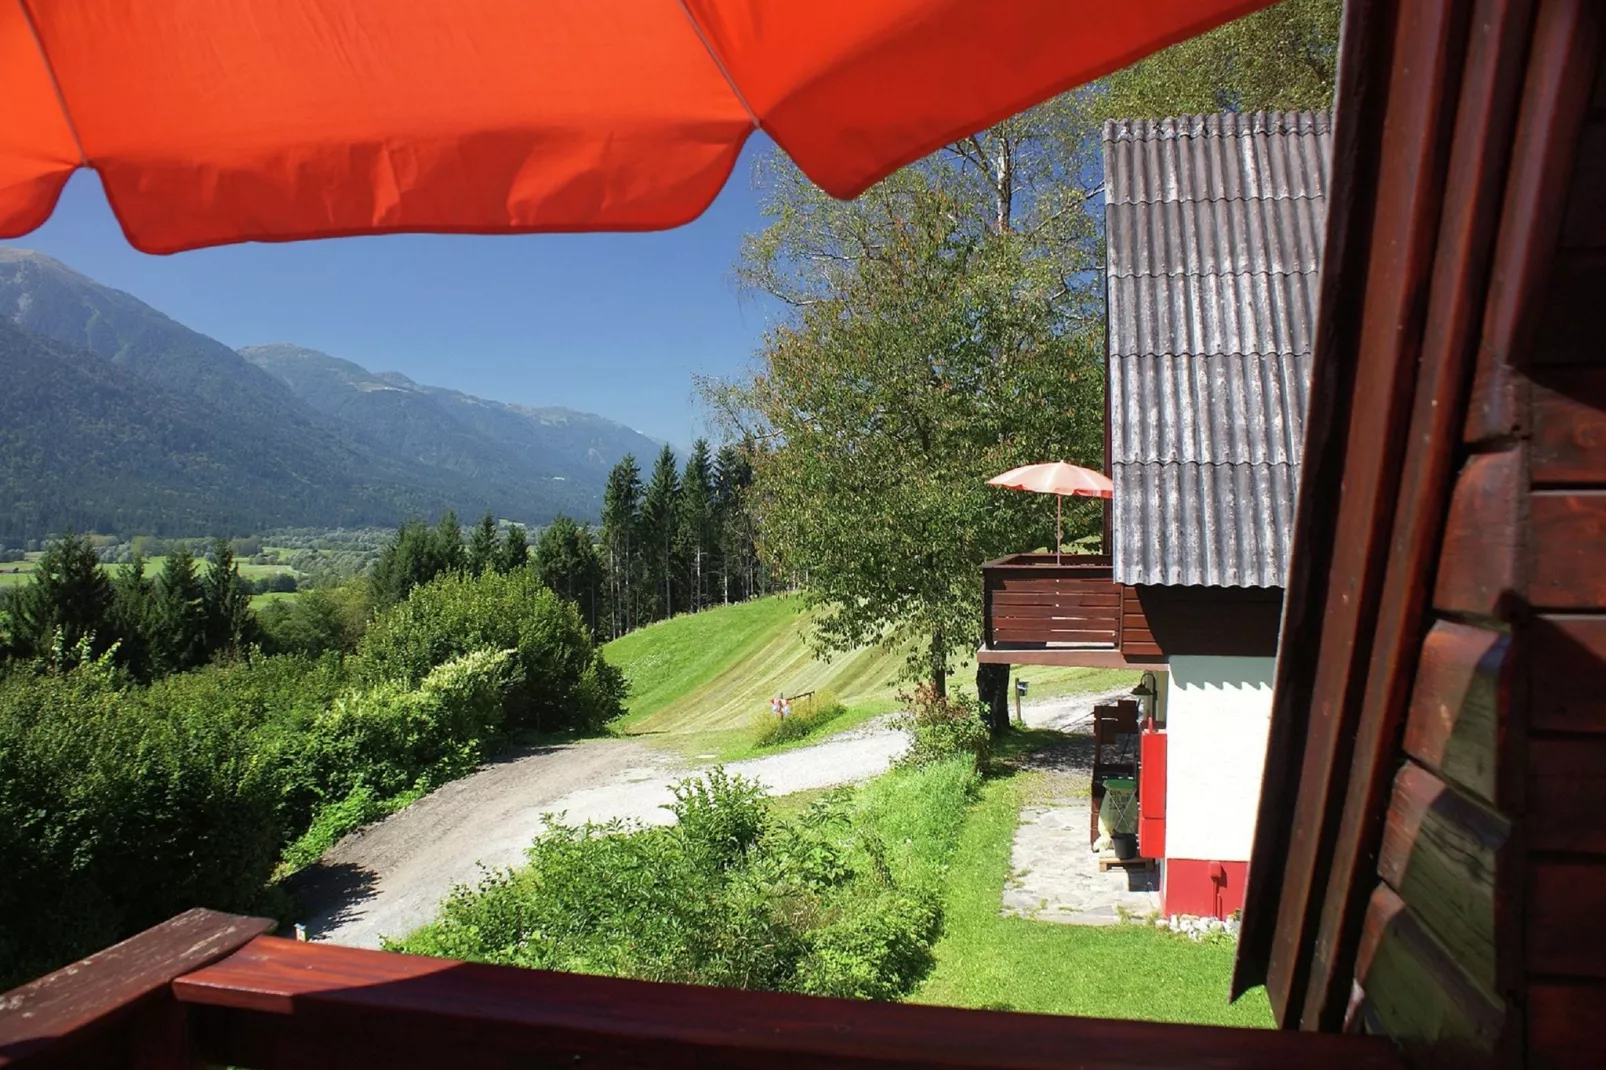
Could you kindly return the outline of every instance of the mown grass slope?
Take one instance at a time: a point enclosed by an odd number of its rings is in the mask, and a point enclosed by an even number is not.
[[[626,674],[631,686],[627,716],[615,725],[615,731],[693,755],[711,754],[727,759],[748,754],[773,696],[829,691],[848,707],[848,714],[823,727],[821,735],[846,730],[873,716],[898,709],[904,653],[872,646],[826,660],[816,659],[808,644],[809,616],[799,596],[782,595],[711,609],[652,624],[604,646],[604,656]],[[1021,674],[1032,682],[1031,699],[1072,692],[1099,691],[1136,682],[1136,674],[1087,669],[1030,667]],[[961,689],[974,682],[963,669],[952,682]]]

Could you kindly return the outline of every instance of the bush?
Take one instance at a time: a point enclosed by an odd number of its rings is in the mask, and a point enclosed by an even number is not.
[[[58,677],[16,678],[0,683],[0,914],[0,988],[5,988],[71,961],[195,905],[236,912],[252,908],[272,871],[282,843],[277,819],[278,785],[256,749],[252,723],[226,712],[132,702],[90,664]]]
[[[485,754],[489,743],[501,730],[505,699],[519,679],[508,651],[477,650],[432,670],[415,689],[400,683],[382,683],[337,697],[307,728],[299,774],[327,801],[345,800],[358,787],[367,787],[383,800],[410,790],[422,794],[473,769]]]
[[[847,709],[832,692],[822,691],[812,697],[802,708],[783,718],[768,714],[763,715],[756,741],[758,747],[771,747],[805,738],[828,723],[844,715]]]
[[[902,723],[911,737],[910,747],[899,761],[903,766],[918,767],[947,760],[958,755],[968,755],[977,770],[983,767],[990,753],[991,736],[986,724],[985,711],[978,702],[961,697],[938,696],[929,684],[920,684],[912,695],[903,695],[899,698],[910,707]]]
[[[314,657],[330,652],[350,653],[355,651],[366,629],[372,611],[366,583],[352,582],[340,586],[303,591],[294,598],[275,601],[256,612],[264,649],[273,654],[297,654]]]
[[[478,578],[454,572],[415,588],[405,600],[376,616],[358,648],[358,672],[365,681],[376,684],[390,681],[414,687],[436,666],[477,649],[511,650],[522,676],[509,692],[505,722],[508,729],[593,729],[621,714],[626,687],[621,673],[602,659],[576,608],[540,584],[528,566],[503,575],[489,570]]]
[[[885,776],[856,794],[834,792],[793,820],[775,821],[757,785],[719,770],[675,786],[675,827],[569,826],[557,819],[529,850],[527,867],[488,875],[477,887],[455,888],[437,920],[391,949],[472,960],[639,978],[888,1000],[910,993],[932,965],[931,947],[939,931],[942,871],[978,782],[970,761],[955,759]]]

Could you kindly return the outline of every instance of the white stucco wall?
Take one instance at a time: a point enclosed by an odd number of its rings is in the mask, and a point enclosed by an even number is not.
[[[1275,659],[1184,656],[1170,658],[1170,678],[1166,698],[1167,764],[1166,813],[1166,857],[1219,861],[1247,860],[1250,855],[1270,719]]]

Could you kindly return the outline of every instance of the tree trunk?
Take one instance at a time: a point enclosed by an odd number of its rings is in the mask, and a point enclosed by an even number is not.
[[[1001,135],[997,139],[998,148],[995,164],[996,226],[999,233],[1006,233],[1011,228],[1013,181],[1013,160],[1010,146],[1007,139]]]
[[[945,638],[942,629],[934,630],[930,652],[931,662],[932,685],[935,697],[942,699],[947,697],[946,683],[947,679],[947,670]]]

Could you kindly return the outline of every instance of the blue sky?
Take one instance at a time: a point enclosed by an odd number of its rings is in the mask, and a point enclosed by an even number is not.
[[[8,244],[41,250],[102,283],[127,291],[182,323],[234,346],[289,341],[348,359],[376,371],[399,371],[422,383],[449,387],[497,400],[536,405],[562,405],[607,416],[682,447],[705,429],[693,398],[693,374],[730,375],[746,367],[762,338],[771,306],[738,295],[729,277],[742,235],[761,224],[751,180],[753,157],[769,148],[768,139],[754,136],[719,199],[699,220],[676,230],[651,234],[539,235],[494,237],[410,235],[277,244],[246,244],[153,258],[128,247],[92,173],[80,171],[70,182],[52,218],[40,230]]]

